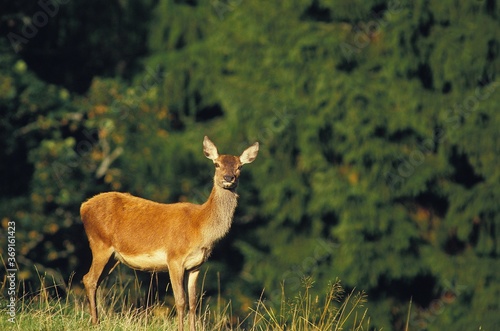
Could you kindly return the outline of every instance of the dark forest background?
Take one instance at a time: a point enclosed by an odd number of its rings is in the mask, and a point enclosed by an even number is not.
[[[256,140],[262,145],[257,161],[244,169],[239,188],[240,200],[231,232],[218,246],[206,267],[205,292],[232,300],[235,312],[244,312],[261,296],[279,302],[282,290],[297,294],[303,277],[311,275],[318,295],[338,277],[347,288],[367,291],[371,325],[386,330],[402,330],[411,299],[411,330],[494,330],[500,323],[500,117],[497,113],[500,102],[500,2],[493,0],[400,1],[396,0],[334,1],[312,0],[278,1],[223,0],[127,0],[95,1],[43,0],[39,1],[2,1],[0,14],[0,216],[4,234],[9,221],[15,221],[19,275],[28,287],[37,288],[37,272],[56,276],[78,287],[90,264],[90,253],[79,215],[79,204],[100,191],[118,190],[162,202],[189,201],[202,203],[210,194],[213,165],[202,155],[202,137],[207,134],[224,154],[238,154]],[[6,236],[0,236],[0,251],[5,260]]]

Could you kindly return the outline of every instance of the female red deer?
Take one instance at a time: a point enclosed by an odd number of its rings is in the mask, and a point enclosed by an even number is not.
[[[183,330],[183,326],[186,303],[186,290],[183,283],[187,276],[187,290],[189,301],[189,325],[191,331],[195,331],[196,282],[200,267],[208,258],[215,242],[222,238],[229,231],[237,203],[236,189],[242,165],[250,163],[257,157],[259,146],[257,142],[245,150],[241,156],[219,155],[216,147],[205,135],[203,143],[205,156],[213,161],[215,166],[214,185],[208,200],[202,205],[187,203],[161,204],[124,193],[110,192],[97,195],[82,204],[80,212],[93,257],[90,269],[83,279],[90,306],[93,324],[98,324],[98,317],[96,301],[96,291],[103,277],[103,271],[113,255],[116,259],[134,269],[152,271],[169,271],[177,310],[179,330]]]

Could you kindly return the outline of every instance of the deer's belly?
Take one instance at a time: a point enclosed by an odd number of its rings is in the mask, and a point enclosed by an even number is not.
[[[133,255],[128,255],[117,252],[115,252],[115,257],[120,261],[125,264],[134,269],[152,271],[168,271],[167,259],[167,255],[165,251],[160,250],[149,253]]]

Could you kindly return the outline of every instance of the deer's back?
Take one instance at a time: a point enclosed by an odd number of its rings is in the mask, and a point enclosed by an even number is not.
[[[188,203],[163,204],[133,196],[127,193],[109,192],[96,195],[82,204],[80,214],[86,230],[90,237],[94,232],[98,237],[103,237],[118,250],[127,251],[135,251],[139,249],[139,243],[161,247],[167,242],[186,247],[193,238],[198,236],[199,228],[195,226],[201,213],[202,206]]]

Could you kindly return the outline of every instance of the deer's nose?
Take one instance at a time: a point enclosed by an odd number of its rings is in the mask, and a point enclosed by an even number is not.
[[[226,175],[224,176],[223,177],[226,182],[233,182],[235,178],[235,176]]]

